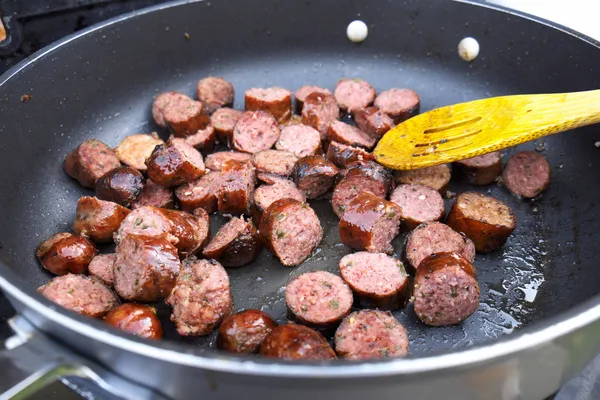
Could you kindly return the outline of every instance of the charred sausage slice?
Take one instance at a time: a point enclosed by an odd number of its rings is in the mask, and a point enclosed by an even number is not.
[[[211,124],[215,131],[218,140],[222,145],[231,146],[231,143],[233,131],[235,125],[243,113],[242,111],[236,110],[226,107],[216,110],[211,116]]]
[[[375,100],[374,104],[379,107],[382,111],[390,116],[396,125],[418,114],[420,110],[420,100],[418,94],[412,90],[403,88],[392,88],[380,93]]]
[[[334,92],[335,99],[342,110],[352,113],[363,109],[372,104],[375,99],[376,93],[375,89],[366,81],[362,79],[357,78],[353,79],[341,79],[336,85]]]
[[[276,149],[293,153],[297,157],[303,157],[312,155],[322,154],[321,139],[320,133],[315,129],[309,126],[301,124],[285,126],[281,131],[279,139],[275,145]]]
[[[175,138],[162,145],[156,147],[146,162],[148,176],[151,180],[160,185],[166,187],[174,187],[191,181],[198,178],[206,173],[202,156],[198,151],[188,144],[183,139]]]
[[[479,297],[480,291],[474,267],[467,259],[456,253],[438,253],[430,256],[424,260],[416,273],[414,283],[414,310],[419,319],[424,323],[431,326],[446,326],[458,324],[475,312],[479,304]]]
[[[372,154],[361,148],[347,145],[333,141],[328,146],[326,157],[339,168],[347,168],[352,163],[358,161],[374,161],[374,158]]]
[[[112,287],[114,284],[114,264],[116,260],[116,253],[112,253],[108,254],[100,254],[95,256],[90,263],[88,267],[89,275],[95,277],[99,279],[107,286]]]
[[[253,155],[251,161],[255,167],[257,173],[267,173],[283,177],[289,177],[292,173],[295,164],[298,158],[292,153],[286,151],[269,149],[258,152]]]
[[[335,350],[340,357],[352,360],[362,360],[403,357],[409,353],[409,340],[407,331],[394,317],[389,311],[369,310],[361,310],[350,314],[345,318],[336,331],[335,336]]]
[[[165,143],[154,133],[152,134],[138,134],[127,136],[114,150],[117,157],[124,164],[140,171],[146,171],[147,168],[145,163],[146,159],[150,157],[155,147]]]
[[[173,99],[164,109],[162,115],[165,123],[170,132],[177,137],[185,137],[194,134],[200,130],[205,129],[209,123],[210,119],[206,111],[202,102],[194,100],[186,96],[179,96]]]
[[[231,161],[243,162],[250,161],[252,155],[247,153],[243,153],[235,151],[222,151],[209,154],[206,158],[206,168],[212,171],[221,171],[225,165]]]
[[[178,334],[185,336],[202,336],[210,334],[225,318],[231,314],[233,303],[230,291],[230,283],[226,272],[220,263],[214,260],[199,260],[192,257],[185,260],[175,286],[166,302],[173,307],[171,319],[175,324]]]
[[[99,243],[109,242],[113,240],[113,235],[119,228],[124,219],[130,214],[130,210],[116,203],[108,201],[100,200],[94,197],[83,196],[78,200],[75,219],[72,228],[74,232],[82,236],[90,238],[93,241]]]
[[[280,87],[271,87],[269,88],[251,88],[245,92],[245,109],[248,111],[255,111],[259,110],[267,112],[270,114],[280,123],[287,121],[292,116],[292,94],[290,91]]]
[[[329,360],[337,358],[335,353],[325,338],[318,332],[308,327],[292,323],[288,323],[274,328],[270,334],[265,338],[260,347],[260,354],[266,357],[293,360]]]
[[[339,324],[344,317],[350,312],[353,301],[353,295],[347,284],[338,276],[325,271],[314,271],[302,274],[291,280],[287,285],[285,291],[286,304],[295,319],[303,323],[314,327],[325,328]]]
[[[458,179],[474,185],[487,185],[493,183],[500,175],[502,171],[502,154],[499,152],[494,152],[455,162],[453,168],[453,173]]]
[[[279,259],[283,265],[290,266],[298,265],[306,260],[322,239],[323,231],[316,213],[312,210],[308,204],[292,199],[281,199],[271,204],[263,213],[259,229],[263,242]]]
[[[447,224],[456,231],[463,233],[473,241],[477,252],[484,253],[489,253],[501,247],[516,227],[516,218],[509,206],[497,199],[493,197],[474,192],[464,192],[457,197],[452,207],[447,219]]]
[[[402,220],[405,226],[410,230],[415,228],[424,222],[431,221],[440,221],[445,215],[445,209],[444,200],[437,190],[430,187],[418,184],[403,184],[395,188],[390,197],[390,201],[401,207],[402,211]]]
[[[534,152],[520,152],[513,155],[509,160],[502,174],[502,179],[504,184],[510,192],[517,196],[528,198],[534,198],[546,190],[550,182],[551,172],[549,164],[544,157]]]
[[[359,129],[375,139],[378,140],[395,125],[393,120],[377,106],[371,106],[358,111],[354,113],[354,119]]]
[[[130,167],[119,167],[110,171],[99,179],[96,184],[96,197],[102,200],[114,202],[125,207],[129,207],[137,198],[141,193],[144,187],[143,176],[139,171]]]
[[[310,126],[320,132],[321,140],[327,140],[327,134],[330,123],[338,119],[340,114],[339,108],[335,99],[332,95],[315,92],[308,95],[305,99],[302,111],[301,120],[302,124]]]
[[[296,90],[294,96],[295,97],[296,111],[297,113],[301,113],[306,97],[312,93],[315,93],[332,95],[331,90],[317,86],[311,85],[305,85]]]
[[[328,140],[352,146],[356,146],[370,149],[375,145],[376,139],[368,134],[353,126],[337,120],[330,123],[328,130]]]
[[[198,208],[202,208],[208,213],[214,213],[217,209],[217,196],[216,194],[219,189],[222,182],[222,173],[211,171],[200,178],[186,184],[182,185],[175,189],[175,196],[177,197],[180,208],[184,211],[191,212]]]
[[[306,197],[302,191],[298,189],[294,183],[288,180],[279,178],[278,180],[275,180],[273,184],[259,186],[254,193],[254,204],[255,210],[254,215],[255,221],[260,222],[263,212],[272,204],[276,201],[281,199],[288,198],[297,200],[301,202],[306,202]]]
[[[69,274],[53,278],[50,282],[38,288],[37,291],[42,295],[51,301],[65,308],[80,314],[96,318],[101,318],[120,303],[118,296],[110,289],[103,284],[98,279],[78,274]]]
[[[112,149],[104,143],[94,139],[89,139],[84,142],[66,156],[63,166],[65,173],[78,181],[82,186],[94,189],[97,180],[111,170],[120,166],[119,160]]]
[[[113,309],[105,316],[104,321],[110,325],[128,333],[141,337],[151,339],[162,339],[163,335],[163,328],[161,323],[156,314],[156,309],[146,305],[131,303],[125,303]]]
[[[278,324],[267,314],[262,311],[253,309],[248,309],[232,315],[224,319],[219,329],[217,340],[217,346],[219,349],[234,353],[250,354],[258,351],[260,345],[269,334]]]
[[[403,308],[406,304],[410,295],[408,276],[401,261],[381,253],[358,252],[344,256],[340,261],[339,266],[341,276],[356,294],[363,304],[374,306],[380,309],[391,310]]]
[[[218,260],[224,267],[241,267],[248,264],[256,259],[259,255],[262,249],[262,244],[257,229],[251,221],[241,218],[235,217],[222,226],[213,238],[203,250],[203,254],[206,258]]]
[[[275,144],[279,137],[280,131],[277,121],[272,115],[264,111],[245,111],[235,124],[232,136],[232,144],[235,150],[248,153],[256,153],[260,151],[269,149]]]
[[[218,210],[222,213],[235,214],[245,214],[249,215],[252,209],[252,204],[256,182],[256,177],[255,170],[252,164],[248,162],[243,163],[230,161],[222,172],[222,182],[216,194]]]
[[[196,92],[197,98],[203,103],[206,110],[209,114],[211,114],[221,107],[232,104],[234,99],[234,94],[235,94],[233,85],[229,82],[221,77],[209,76],[198,81]]]
[[[135,201],[132,204],[131,208],[135,210],[142,207],[150,206],[169,209],[174,208],[175,200],[173,190],[169,188],[166,188],[155,183],[151,179],[147,179],[142,191]]]
[[[97,253],[97,249],[91,241],[84,237],[76,236],[70,233],[57,233],[41,243],[36,250],[36,256],[45,269],[56,275],[64,275],[69,273],[78,274],[85,274],[88,270],[88,266]]]
[[[394,173],[396,180],[399,184],[419,184],[431,187],[435,189],[443,195],[446,191],[451,177],[451,171],[449,165],[444,164],[434,166],[416,169],[412,170],[396,171]]]
[[[313,199],[323,195],[328,192],[333,185],[335,179],[339,172],[338,168],[328,160],[321,156],[312,155],[301,158],[296,163],[292,175],[294,181],[300,190],[305,194],[308,199]]]

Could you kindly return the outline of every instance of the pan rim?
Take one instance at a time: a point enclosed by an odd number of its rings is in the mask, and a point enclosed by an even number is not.
[[[150,342],[121,332],[107,326],[100,321],[95,321],[59,307],[39,294],[24,280],[11,271],[5,263],[0,261],[0,287],[12,298],[58,325],[100,343],[142,356],[162,361],[211,371],[260,376],[270,376],[294,378],[336,378],[347,379],[418,374],[460,368],[467,368],[507,358],[523,350],[549,343],[600,319],[600,295],[595,296],[560,315],[545,319],[488,344],[482,344],[441,354],[420,357],[356,362],[338,360],[328,363],[291,362],[253,357],[242,357],[221,353],[190,352],[189,346],[170,342]],[[177,0],[149,7],[109,19],[67,36],[41,49],[16,65],[0,76],[0,87],[36,61],[75,40],[107,27],[136,17],[166,9],[207,0]],[[600,42],[581,33],[542,18],[501,6],[486,3],[481,0],[453,0],[457,2],[486,8],[524,18],[563,32],[600,49]]]

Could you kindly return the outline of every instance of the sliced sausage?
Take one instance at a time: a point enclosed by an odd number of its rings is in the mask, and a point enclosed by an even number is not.
[[[534,152],[518,152],[510,158],[503,172],[502,179],[504,184],[510,192],[517,196],[528,198],[534,198],[547,189],[550,182],[551,172],[549,164],[544,157]]]
[[[270,205],[263,213],[259,229],[263,242],[279,259],[283,265],[288,266],[298,265],[307,259],[323,238],[323,230],[316,214],[310,206],[297,200],[288,198],[278,200]]]
[[[343,256],[339,263],[339,268],[342,278],[350,287],[360,300],[363,305],[373,306],[385,310],[395,310],[405,306],[410,296],[409,279],[402,262],[385,254],[365,252],[359,252]]]
[[[256,111],[261,110],[269,113],[280,123],[287,121],[292,116],[292,94],[290,91],[280,87],[271,87],[269,88],[254,88],[248,89],[245,93],[245,109],[248,111]]]
[[[392,182],[391,174],[385,168],[373,161],[355,162],[350,164],[347,169],[340,173],[341,178],[335,186],[334,189],[331,202],[335,213],[339,216],[343,214],[350,202],[361,192],[368,192],[383,199],[387,198]]]
[[[150,179],[147,179],[142,191],[135,201],[132,203],[131,208],[135,210],[142,207],[150,206],[169,209],[174,208],[175,200],[173,190],[169,188],[166,188],[157,184]]]
[[[335,99],[342,110],[352,113],[363,109],[374,103],[376,93],[375,89],[370,84],[364,80],[356,78],[357,79],[341,79],[336,85],[334,92]]]
[[[327,134],[330,123],[338,119],[340,115],[340,110],[335,99],[332,95],[315,92],[308,95],[305,99],[302,111],[302,116],[301,120],[302,124],[310,126],[320,132],[321,140],[327,140]]]
[[[211,124],[214,128],[218,140],[221,144],[229,146],[231,145],[232,136],[235,125],[243,113],[242,111],[232,109],[232,108],[225,107],[217,110],[211,115]]]
[[[394,172],[394,176],[399,184],[419,184],[434,188],[439,191],[442,195],[446,192],[451,176],[451,171],[449,166],[445,164],[411,170],[398,170]]]
[[[347,246],[356,250],[365,250],[369,252],[382,253],[393,253],[393,248],[391,242],[400,232],[402,209],[396,204],[385,200],[368,192],[360,192],[357,196],[348,203],[339,223],[339,231],[340,241]]]
[[[79,274],[85,274],[88,270],[88,266],[98,252],[93,243],[85,237],[76,236],[70,233],[57,233],[41,243],[36,250],[36,256],[45,269],[56,275],[64,275],[68,273]]]
[[[392,118],[395,124],[398,124],[418,114],[420,110],[420,100],[418,94],[413,90],[402,88],[403,89],[393,88],[380,93],[375,100],[374,104],[380,108],[381,110]]]
[[[448,326],[457,324],[466,319],[478,309],[480,290],[473,265],[461,255],[456,253],[438,253],[429,256],[421,264],[416,273],[414,283],[414,309],[417,316],[423,323],[432,326]]]
[[[358,111],[354,113],[354,120],[359,129],[378,141],[381,137],[386,133],[395,125],[393,120],[377,106],[371,106]]]
[[[294,181],[300,190],[305,194],[308,199],[313,199],[321,196],[328,192],[333,185],[335,179],[339,172],[338,168],[333,164],[322,156],[312,155],[301,158],[296,163],[292,175]]]
[[[66,274],[66,275],[55,277],[48,283],[38,288],[37,291],[42,295],[51,301],[65,308],[83,315],[97,318],[101,318],[120,303],[118,296],[98,279],[79,274]]]
[[[453,173],[458,179],[474,185],[487,185],[493,183],[500,175],[502,171],[502,152],[493,152],[479,156],[458,161],[453,164]]]
[[[218,260],[224,267],[240,267],[248,264],[255,260],[259,255],[262,249],[262,243],[255,225],[249,220],[245,220],[242,218],[235,217],[222,226],[213,238],[203,250],[203,254],[206,258]]]
[[[411,230],[415,228],[424,222],[431,221],[440,221],[445,215],[445,207],[443,198],[438,191],[430,187],[418,184],[404,184],[396,187],[390,196],[390,201],[400,206],[402,215],[401,215],[404,226]]]
[[[333,141],[329,143],[327,151],[326,157],[339,168],[347,168],[352,163],[356,161],[374,161],[374,158],[372,154],[361,148],[347,145]]]
[[[120,166],[119,160],[112,149],[104,143],[94,139],[88,139],[71,152],[67,154],[63,166],[65,173],[78,181],[82,186],[94,189],[97,180],[111,170]]]
[[[248,309],[232,315],[224,319],[219,329],[217,340],[217,346],[219,349],[234,353],[251,354],[257,352],[261,344],[271,331],[278,325],[269,315],[262,311],[254,309]]]
[[[125,303],[113,309],[105,316],[104,321],[108,324],[121,330],[139,337],[151,339],[162,339],[163,335],[163,328],[161,323],[156,314],[156,308],[145,305],[132,303]]]
[[[303,157],[311,155],[322,154],[321,139],[320,133],[315,129],[309,126],[301,124],[285,126],[281,131],[279,139],[275,145],[276,149],[286,151],[292,153],[297,157]]]
[[[98,199],[114,202],[125,207],[129,207],[137,198],[141,193],[144,187],[143,176],[138,170],[130,167],[119,167],[110,171],[97,180],[95,191]]]
[[[171,320],[175,323],[178,334],[185,336],[202,336],[210,334],[232,311],[233,302],[230,290],[230,284],[228,276],[223,266],[214,260],[199,260],[192,257],[185,260],[175,286],[166,302],[173,307]]]
[[[211,171],[200,178],[186,184],[182,185],[175,189],[175,196],[177,197],[180,208],[184,211],[191,212],[198,208],[202,208],[209,214],[217,211],[217,196],[216,194],[219,189],[222,182],[222,174],[217,171]]]
[[[114,265],[114,288],[121,298],[129,301],[144,302],[155,302],[160,301],[167,297],[175,285],[175,281],[181,269],[181,265],[176,248],[164,237],[157,237],[129,234],[122,239],[118,245],[116,251],[117,256]]]
[[[296,107],[296,112],[301,113],[306,97],[312,93],[315,93],[332,95],[331,90],[317,86],[311,85],[305,85],[296,90],[294,94]]]
[[[274,328],[261,344],[259,351],[262,356],[290,360],[329,360],[336,359],[335,353],[325,338],[318,332],[308,327],[292,323],[288,323]]]
[[[234,100],[234,88],[232,84],[223,78],[211,76],[198,80],[196,92],[197,97],[204,105],[207,112],[211,114],[221,107],[232,104]]]
[[[463,233],[473,241],[477,252],[484,253],[489,253],[501,247],[516,227],[516,218],[509,206],[497,199],[493,197],[474,192],[464,192],[457,197],[451,209],[447,219],[447,224],[456,231]]]
[[[287,285],[285,291],[285,299],[288,308],[296,320],[313,327],[326,328],[339,324],[344,317],[350,313],[353,301],[353,295],[347,284],[338,276],[326,271],[314,271],[302,274],[291,280]]]
[[[145,162],[147,158],[149,158],[156,146],[164,144],[162,140],[158,138],[156,133],[150,134],[138,134],[127,136],[114,150],[117,157],[123,164],[140,171],[146,171],[147,168]]]
[[[419,268],[422,261],[428,256],[432,254],[446,252],[454,252],[460,254],[470,262],[473,262],[475,255],[475,247],[473,241],[462,234],[458,233],[448,226],[439,222],[425,222],[413,230],[407,237],[404,249],[404,258],[407,267],[414,271]]]
[[[198,131],[194,134],[188,136],[184,139],[186,143],[193,147],[197,150],[205,154],[212,152],[215,146],[217,140],[214,128],[210,125],[208,125],[203,129]]]
[[[188,144],[183,139],[175,138],[162,145],[156,147],[146,162],[148,176],[151,180],[160,185],[166,187],[174,187],[191,181],[198,178],[206,173],[202,156],[198,151]]]
[[[242,152],[251,153],[256,153],[260,151],[269,149],[275,144],[279,137],[280,131],[277,121],[272,115],[264,111],[245,111],[235,124],[232,136],[232,144],[235,149]]]
[[[230,161],[222,172],[223,175],[221,184],[216,192],[217,200],[217,205],[219,212],[226,214],[245,214],[249,215],[252,209],[252,206],[256,181],[256,175],[255,170],[252,164],[247,162],[242,163]]]
[[[100,254],[95,256],[89,264],[88,269],[90,277],[91,275],[99,279],[107,286],[112,287],[114,284],[114,263],[116,260],[116,253],[112,253],[108,254]]]
[[[202,102],[194,100],[186,96],[178,96],[171,101],[163,110],[162,115],[166,126],[173,135],[177,137],[184,137],[195,134],[198,131],[206,128],[210,121],[210,117],[206,111]]]
[[[352,360],[363,360],[404,357],[409,353],[409,340],[407,331],[394,317],[389,311],[369,310],[360,310],[350,314],[342,321],[335,334],[335,350],[340,357]]]
[[[85,196],[78,199],[75,219],[72,227],[73,231],[79,235],[90,238],[93,241],[99,243],[109,242],[113,240],[113,235],[119,228],[124,219],[130,214],[130,210],[113,202],[101,200],[94,197]]]
[[[353,126],[337,120],[330,123],[328,130],[328,137],[330,141],[346,144],[346,145],[362,147],[370,150],[376,143],[376,139],[368,134]]]
[[[306,202],[306,195],[291,181],[279,178],[272,184],[262,185],[257,188],[254,193],[254,204],[255,210],[254,215],[255,221],[260,222],[263,212],[272,204],[276,201],[285,198],[295,199],[301,202]]]
[[[251,161],[255,167],[257,173],[267,173],[283,177],[289,177],[293,170],[295,164],[298,158],[292,153],[285,151],[268,149],[258,152],[253,155]]]
[[[222,151],[209,154],[206,158],[206,168],[212,171],[221,171],[226,164],[231,161],[243,162],[250,161],[252,155],[247,153],[243,153],[235,151]]]
[[[159,94],[154,100],[152,106],[152,115],[155,122],[159,126],[164,128],[168,127],[164,119],[164,113],[167,108],[173,103],[178,104],[185,101],[185,99],[189,99],[189,97],[181,93],[172,91]]]

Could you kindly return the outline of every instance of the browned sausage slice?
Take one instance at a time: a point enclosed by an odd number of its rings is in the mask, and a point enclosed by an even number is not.
[[[105,144],[95,139],[89,139],[84,142],[66,156],[63,166],[64,171],[70,176],[78,181],[82,186],[94,189],[96,181],[105,174],[111,170],[120,166],[119,160],[111,148]]]
[[[367,149],[371,149],[375,145],[376,139],[368,135],[368,134],[353,126],[337,120],[330,123],[328,131],[328,137],[330,141],[346,144],[346,145],[362,147]]]
[[[152,106],[152,115],[155,122],[158,126],[165,128],[168,127],[164,119],[164,113],[167,108],[173,103],[177,104],[184,101],[188,96],[178,92],[167,92],[159,94],[154,100]]]
[[[217,110],[211,115],[211,124],[214,128],[218,141],[222,144],[227,146],[231,145],[232,136],[235,125],[243,113],[242,111],[236,110],[225,107]]]
[[[229,278],[224,268],[216,260],[199,260],[192,257],[185,260],[175,286],[166,302],[173,307],[171,319],[175,324],[178,334],[185,336],[202,336],[210,334],[225,318],[231,314],[233,301],[231,295]]]
[[[335,353],[325,338],[318,332],[308,327],[292,323],[275,327],[262,343],[259,350],[260,354],[266,357],[290,360],[331,360],[337,358]]]
[[[326,271],[314,271],[302,274],[291,280],[287,285],[285,291],[286,304],[296,320],[308,325],[321,328],[330,327],[339,324],[344,317],[350,312],[353,301],[353,295],[347,284],[338,276]]]
[[[184,211],[191,212],[198,208],[203,208],[208,214],[217,211],[217,193],[223,181],[223,175],[217,171],[211,171],[200,178],[186,184],[182,185],[175,189],[175,196],[177,197],[180,208]]]
[[[509,206],[497,199],[493,197],[474,192],[464,192],[457,197],[455,202],[452,207],[447,219],[447,224],[456,231],[463,233],[473,241],[477,252],[484,253],[489,253],[501,247],[516,227],[517,222],[515,216]]]
[[[298,189],[295,183],[286,179],[278,178],[280,179],[274,180],[272,184],[262,185],[257,188],[254,193],[254,204],[255,208],[254,217],[259,224],[263,213],[273,202],[285,198],[295,199],[301,202],[306,202],[306,197],[303,192]]]
[[[114,263],[116,260],[116,253],[112,253],[108,254],[100,254],[95,256],[90,263],[88,267],[89,275],[95,277],[99,279],[106,285],[110,287],[114,286]]]
[[[382,111],[390,116],[396,125],[418,114],[420,110],[420,100],[418,94],[412,90],[408,89],[404,89],[392,88],[380,93],[375,100],[374,104],[379,107]]]
[[[80,314],[96,318],[101,318],[120,303],[118,296],[98,279],[78,274],[69,274],[53,278],[50,282],[38,288],[37,291],[42,295],[51,301],[65,308]]]
[[[221,107],[232,104],[234,99],[234,88],[231,83],[221,77],[216,77],[212,76],[201,79],[197,84],[196,94],[198,99],[203,103],[207,112],[212,113]]]
[[[85,274],[88,270],[88,266],[97,253],[97,249],[91,241],[84,237],[76,236],[70,233],[57,233],[41,243],[36,250],[36,256],[45,269],[56,275],[64,275],[68,273],[79,274]]]
[[[156,308],[145,305],[130,303],[125,303],[111,310],[104,319],[106,323],[119,329],[137,336],[150,339],[161,339],[163,336],[163,327],[156,313]]]
[[[279,200],[270,205],[263,213],[259,229],[263,242],[279,259],[284,266],[297,266],[307,259],[323,238],[323,230],[316,214],[310,206],[297,200],[287,198]]]
[[[361,310],[350,314],[345,318],[336,331],[335,336],[335,350],[340,357],[352,360],[362,360],[403,357],[409,353],[409,340],[407,331],[394,317],[389,311],[369,310]]]
[[[240,267],[248,264],[253,261],[259,256],[262,249],[262,242],[255,226],[250,220],[247,221],[242,218],[234,217],[219,229],[219,230],[203,251],[203,254],[206,258],[218,260],[224,267]]]
[[[138,134],[127,136],[114,150],[117,157],[122,163],[128,166],[141,171],[146,171],[147,168],[145,163],[146,159],[150,157],[155,147],[165,143],[154,133],[152,134]]]
[[[319,131],[321,136],[321,140],[327,140],[327,134],[330,123],[338,119],[340,114],[339,108],[335,99],[332,95],[315,92],[308,95],[305,99],[303,107],[301,120],[302,124],[310,126]]]
[[[326,157],[339,168],[347,168],[352,163],[356,161],[374,161],[373,155],[362,148],[350,146],[333,141],[328,146]]]
[[[232,136],[232,144],[235,149],[242,152],[251,153],[256,153],[260,151],[269,149],[275,144],[279,137],[280,133],[279,125],[274,117],[270,114],[264,111],[245,111],[235,124]]]
[[[301,124],[285,126],[281,131],[279,139],[275,145],[276,149],[293,153],[297,157],[303,157],[311,155],[321,154],[322,152],[320,133],[315,129],[309,126]]]
[[[354,119],[358,128],[372,137],[377,140],[381,138],[386,133],[394,126],[394,121],[385,113],[376,106],[371,106],[358,111],[354,113]]]
[[[343,257],[338,264],[342,278],[356,294],[363,304],[386,310],[395,310],[405,306],[410,296],[409,279],[402,262],[385,254],[380,253],[358,252]]]
[[[210,154],[206,157],[206,168],[215,171],[221,171],[225,165],[230,161],[244,162],[248,161],[252,158],[251,154],[234,151],[223,151]]]
[[[130,167],[119,167],[110,171],[97,180],[95,189],[96,197],[102,200],[111,201],[128,208],[134,202],[141,193],[144,187],[143,176],[138,170]]]
[[[216,193],[217,199],[217,205],[219,212],[226,214],[245,214],[249,215],[252,209],[252,205],[256,180],[256,175],[255,170],[252,164],[248,162],[243,162],[230,161],[226,165],[222,172],[222,182]]]
[[[165,123],[170,132],[177,137],[185,137],[194,134],[200,130],[204,129],[209,124],[210,120],[202,102],[194,100],[186,96],[179,96],[173,99],[164,109],[162,115]]]
[[[407,184],[396,187],[390,196],[390,201],[400,206],[402,210],[402,220],[405,226],[410,230],[415,228],[424,222],[431,221],[440,221],[445,215],[445,209],[444,200],[437,190],[430,187],[418,184]]]
[[[188,144],[183,139],[175,138],[162,145],[156,147],[146,162],[148,176],[151,180],[160,185],[166,187],[174,187],[191,181],[198,178],[206,173],[202,156],[198,151]]]
[[[407,237],[404,250],[404,258],[408,267],[413,271],[417,269],[422,261],[428,256],[435,253],[450,252],[454,252],[460,254],[470,262],[473,262],[475,255],[475,247],[472,241],[464,235],[457,232],[448,226],[439,222],[425,222],[412,231]]]
[[[142,191],[135,201],[132,205],[132,209],[135,210],[142,207],[151,206],[170,209],[174,207],[174,197],[173,190],[169,188],[166,188],[155,183],[151,179],[147,179]]]
[[[253,155],[251,161],[255,167],[257,173],[267,173],[283,177],[289,177],[292,173],[295,164],[298,158],[292,153],[286,151],[269,149],[258,152]]]
[[[546,190],[550,182],[551,172],[549,164],[544,157],[534,152],[520,152],[513,155],[509,160],[502,174],[502,179],[504,184],[510,192],[517,196],[528,198],[534,198]]]
[[[271,87],[269,88],[254,88],[248,89],[245,93],[245,109],[248,111],[256,111],[261,110],[269,113],[280,123],[287,121],[292,116],[292,94],[289,90],[279,87]]]
[[[448,326],[457,324],[466,319],[478,309],[480,290],[473,265],[461,255],[454,253],[437,253],[426,258],[416,272],[414,283],[414,309],[417,316],[423,323],[432,326]]]
[[[446,191],[451,177],[451,171],[449,166],[445,164],[411,170],[399,170],[394,172],[394,176],[399,184],[419,184],[431,187],[438,191],[443,195]]]
[[[292,176],[299,189],[305,194],[308,199],[313,199],[323,195],[328,192],[333,185],[335,179],[339,172],[336,166],[322,156],[311,155],[300,159],[296,162]]]
[[[316,93],[332,95],[331,90],[317,86],[311,85],[305,85],[296,90],[294,94],[296,107],[296,112],[301,113],[306,97],[312,93]]]
[[[113,240],[113,235],[119,228],[124,219],[130,214],[130,210],[116,203],[108,201],[100,200],[94,197],[83,196],[78,200],[75,219],[72,227],[73,231],[82,236],[90,238],[93,241],[99,243],[109,242]]]
[[[224,319],[219,329],[217,340],[217,347],[223,350],[235,353],[249,354],[257,352],[260,345],[277,324],[269,315],[262,311],[253,309],[248,309],[232,315]]]
[[[340,175],[342,177],[335,186],[333,193],[331,202],[335,213],[339,216],[343,214],[350,202],[361,192],[369,192],[380,198],[385,199],[390,189],[392,181],[391,175],[385,168],[373,161],[355,162],[350,164],[346,170],[341,171]]]
[[[214,147],[216,143],[216,136],[214,128],[210,125],[208,125],[203,129],[198,131],[194,134],[185,137],[185,142],[199,151],[203,152],[205,154],[213,151]]]
[[[502,171],[502,153],[498,152],[494,152],[455,162],[453,168],[453,172],[457,178],[468,183],[476,185],[487,185],[493,183],[500,175]]]
[[[363,109],[372,104],[375,99],[376,93],[375,89],[366,81],[362,79],[357,78],[355,79],[341,79],[336,85],[334,92],[335,99],[342,110],[352,113]]]

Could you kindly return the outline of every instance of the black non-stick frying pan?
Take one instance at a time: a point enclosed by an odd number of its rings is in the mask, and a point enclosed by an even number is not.
[[[61,310],[34,292],[51,277],[35,262],[34,251],[39,242],[57,231],[69,231],[78,197],[89,193],[64,174],[60,165],[66,153],[87,138],[96,138],[114,147],[128,134],[156,131],[149,114],[152,98],[161,91],[178,90],[192,95],[197,79],[209,75],[222,75],[236,86],[235,108],[243,108],[243,92],[250,87],[282,86],[293,90],[307,83],[332,88],[341,77],[362,77],[381,90],[391,87],[410,87],[421,95],[422,111],[462,101],[507,94],[582,91],[599,87],[600,49],[595,41],[539,20],[467,2],[415,1],[255,0],[176,2],[112,20],[50,46],[5,74],[0,81],[0,285],[22,315],[41,331],[99,365],[165,395],[180,398],[231,398],[235,396],[305,398],[395,398],[401,396],[506,399],[542,398],[556,390],[560,383],[582,368],[599,349],[600,285],[598,278],[599,184],[600,150],[593,145],[600,138],[595,125],[518,147],[540,151],[553,166],[550,189],[533,202],[515,198],[499,185],[468,188],[489,193],[513,207],[519,226],[503,248],[487,256],[478,255],[475,262],[482,293],[479,310],[459,327],[429,328],[418,322],[411,307],[393,313],[409,330],[412,354],[406,359],[365,363],[336,362],[328,364],[292,363],[232,356],[212,349],[214,338],[184,339],[176,335],[164,305],[159,312],[166,329],[166,339],[156,344],[109,329],[105,324]],[[259,307],[281,321],[287,320],[282,292],[289,278],[310,270],[323,269],[337,273],[338,259],[351,251],[339,243],[336,217],[326,201],[313,202],[326,234],[314,256],[296,268],[283,267],[267,250],[248,267],[229,270],[236,310]],[[475,37],[481,45],[480,56],[468,64],[457,55],[457,43],[465,36]],[[355,18],[367,22],[370,32],[366,41],[357,45],[346,38],[346,26]],[[394,241],[397,254],[401,254],[403,235]],[[213,216],[213,231],[222,223],[221,217]],[[458,193],[468,187],[457,184],[449,189]],[[505,151],[505,160],[515,150]]]

